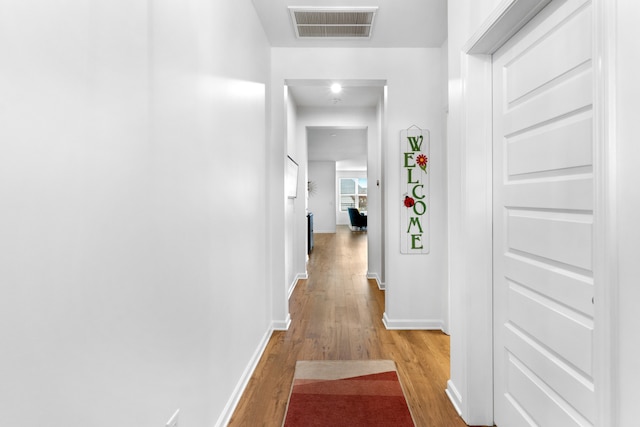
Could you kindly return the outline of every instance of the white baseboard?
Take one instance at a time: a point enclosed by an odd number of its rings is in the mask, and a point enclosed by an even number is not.
[[[454,408],[460,417],[462,417],[461,406],[462,408],[462,399],[460,394],[455,386],[451,380],[447,380],[447,387],[445,391]]]
[[[227,426],[234,412],[257,365],[265,350],[273,331],[274,330],[270,328],[263,337],[256,350],[250,360],[224,409],[215,424],[215,427],[220,427]]]
[[[303,280],[308,279],[308,275],[305,271],[305,273],[298,273],[289,287],[288,296],[287,298],[290,299],[293,292],[298,283],[299,280]]]
[[[381,282],[379,275],[376,273],[371,273],[367,272],[367,276],[366,274],[367,279],[373,279],[375,280],[379,290],[385,291],[385,284]]]
[[[291,323],[291,318],[289,313],[287,313],[287,317],[286,320],[282,321],[273,321],[272,324],[272,330],[276,331],[274,330],[284,331],[288,330]]]
[[[395,320],[388,318],[386,311],[383,316],[383,322],[387,330],[443,330],[443,321],[436,319],[431,320],[429,319],[407,319]]]

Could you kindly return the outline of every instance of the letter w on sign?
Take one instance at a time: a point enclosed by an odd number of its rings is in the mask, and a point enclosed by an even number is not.
[[[413,152],[420,152],[423,140],[423,135],[418,135],[420,136],[407,136],[408,141]]]

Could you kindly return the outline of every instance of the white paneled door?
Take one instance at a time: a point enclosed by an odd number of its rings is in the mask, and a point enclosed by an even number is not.
[[[595,417],[595,401],[592,363],[594,318],[593,313],[592,236],[593,212],[592,121],[592,6],[588,0],[558,0],[552,2],[493,56],[494,138],[494,364],[495,422],[498,427],[536,426],[547,427],[593,426]]]

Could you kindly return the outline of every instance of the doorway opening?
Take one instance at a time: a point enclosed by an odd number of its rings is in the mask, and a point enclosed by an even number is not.
[[[385,80],[346,80],[286,80],[286,98],[287,154],[296,159],[300,165],[300,182],[305,194],[293,202],[287,217],[287,227],[292,227],[285,244],[292,246],[286,251],[292,259],[291,266],[299,271],[289,273],[291,277],[307,277],[307,263],[314,252],[310,244],[314,237],[309,231],[311,213],[314,233],[336,233],[336,227],[350,224],[348,208],[353,206],[366,215],[367,223],[367,277],[375,280],[379,288],[383,289],[384,278],[383,197],[381,186],[383,165],[381,153],[385,104]],[[330,88],[338,82],[342,92],[336,93]],[[348,182],[349,178],[354,185],[349,194]],[[289,296],[296,284],[292,283]]]

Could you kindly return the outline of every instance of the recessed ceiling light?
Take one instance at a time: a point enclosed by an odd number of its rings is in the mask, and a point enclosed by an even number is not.
[[[342,91],[342,87],[339,83],[335,83],[331,85],[331,91],[334,93],[339,93]]]

